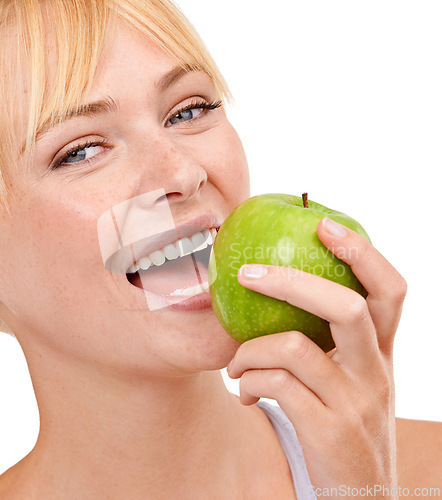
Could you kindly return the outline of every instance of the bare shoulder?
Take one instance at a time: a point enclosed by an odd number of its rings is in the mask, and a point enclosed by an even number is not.
[[[396,418],[397,454],[398,482],[400,487],[415,488],[439,488],[442,493],[442,422],[425,421]]]

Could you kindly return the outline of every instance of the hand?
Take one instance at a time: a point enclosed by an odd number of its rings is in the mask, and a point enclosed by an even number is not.
[[[266,266],[268,274],[258,279],[248,279],[239,271],[238,278],[241,285],[306,310],[329,321],[336,348],[325,354],[314,342],[300,332],[292,331],[263,336],[247,341],[239,347],[229,367],[229,377],[240,379],[240,399],[243,405],[252,405],[262,397],[275,399],[293,424],[301,444],[313,488],[349,487],[364,488],[379,485],[389,488],[397,488],[396,464],[394,393],[392,358],[394,336],[398,325],[406,292],[406,281],[365,238],[339,224],[324,218],[318,225],[317,232],[324,245],[338,257],[348,264],[368,292],[366,300],[355,291],[326,279],[288,267]],[[342,237],[333,232],[333,225],[346,231]]]

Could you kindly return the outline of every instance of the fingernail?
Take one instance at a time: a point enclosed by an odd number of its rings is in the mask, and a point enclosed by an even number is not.
[[[233,360],[231,360],[227,367],[227,372],[229,373],[231,369],[233,364]]]
[[[258,265],[244,265],[243,267],[242,265],[240,272],[241,276],[252,279],[257,279],[261,278],[267,274],[269,270],[265,267]]]
[[[338,237],[343,237],[347,235],[347,232],[345,228],[340,224],[328,218],[324,218],[324,227],[327,232],[333,236]]]

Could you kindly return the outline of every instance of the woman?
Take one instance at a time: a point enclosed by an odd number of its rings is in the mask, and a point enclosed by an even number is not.
[[[374,248],[356,234],[325,219],[317,227],[322,242],[350,265],[369,293],[367,300],[330,282],[288,269],[270,269],[260,280],[239,273],[241,284],[319,314],[330,321],[337,349],[327,355],[299,332],[283,332],[238,345],[222,330],[204,296],[155,307],[148,298],[162,294],[164,282],[174,288],[188,280],[187,267],[149,269],[138,277],[108,260],[113,238],[127,237],[118,222],[131,213],[154,225],[160,213],[160,226],[142,239],[170,230],[170,219],[184,232],[189,225],[201,231],[219,227],[231,211],[250,194],[247,162],[239,138],[227,119],[221,102],[229,97],[227,85],[193,29],[169,0],[65,1],[19,0],[3,3],[0,10],[2,115],[0,120],[2,189],[0,227],[0,315],[19,341],[27,359],[39,407],[41,426],[35,449],[0,478],[0,499],[36,499],[305,498],[342,485],[361,489],[382,485],[386,496],[396,497],[393,487],[433,486],[438,477],[436,440],[441,438],[438,424],[395,420],[391,352],[406,287],[403,278]],[[229,364],[229,376],[241,379],[241,398],[227,392],[219,370]],[[277,400],[285,415],[255,404],[260,396]],[[287,439],[299,452],[290,422],[296,430],[304,455],[293,458]],[[108,213],[120,231],[99,230]],[[425,451],[416,463],[415,449],[423,442]],[[111,256],[126,246],[117,241]],[[134,245],[141,236],[133,233],[128,242]]]

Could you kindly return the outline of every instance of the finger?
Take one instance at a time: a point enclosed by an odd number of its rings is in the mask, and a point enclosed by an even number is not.
[[[346,397],[347,381],[347,375],[328,355],[311,340],[300,332],[290,331],[254,338],[240,345],[228,369],[228,373],[231,378],[240,378],[247,370],[264,369],[283,369],[292,374],[322,401],[326,405],[333,408],[341,406]]]
[[[407,287],[406,282],[400,274],[387,260],[366,238],[340,224],[325,218],[320,221],[317,227],[317,233],[323,244],[339,258],[348,264],[368,293],[367,300],[369,311],[377,331],[379,346],[383,352],[391,352],[395,333],[400,319],[402,307]]]
[[[322,318],[330,322],[330,329],[337,348],[342,355],[343,359],[347,359],[348,364],[361,369],[370,368],[379,354],[376,333],[365,299],[358,293],[349,288],[326,279],[291,267],[246,265],[240,268],[238,278],[240,284],[258,292],[287,302]],[[268,273],[258,279],[247,277],[244,272],[248,269],[264,268]]]
[[[293,424],[297,431],[307,434],[311,432],[317,433],[317,429],[312,428],[315,421],[320,420],[325,421],[325,416],[329,410],[310,390],[295,377],[284,369],[262,369],[246,371],[242,376],[240,382],[240,400],[243,405],[250,405],[255,403],[262,397],[276,400],[281,408]]]

